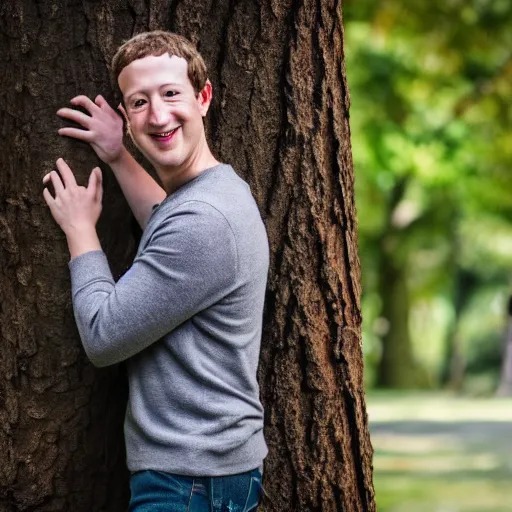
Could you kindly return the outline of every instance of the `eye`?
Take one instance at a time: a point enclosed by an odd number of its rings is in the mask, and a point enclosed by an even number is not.
[[[142,107],[145,103],[145,100],[141,99],[138,99],[133,101],[133,107],[138,108]]]
[[[177,95],[178,93],[174,91],[170,90],[166,90],[168,91],[165,91],[164,96],[168,98],[171,98]]]

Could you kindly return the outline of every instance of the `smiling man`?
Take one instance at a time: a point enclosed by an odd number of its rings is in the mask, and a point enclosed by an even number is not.
[[[175,34],[159,31],[137,35],[118,49],[112,68],[123,96],[122,110],[131,139],[156,169],[163,188],[146,173],[122,145],[123,121],[100,95],[93,101],[83,95],[72,99],[71,104],[87,109],[89,116],[73,108],[60,108],[59,116],[79,123],[84,129],[64,127],[58,133],[89,142],[100,158],[111,167],[144,233],[132,268],[115,284],[94,228],[101,210],[102,187],[100,169],[93,169],[87,188],[78,186],[71,170],[62,159],[57,160],[58,173],[54,171],[43,178],[44,183],[53,182],[55,197],[46,188],[43,194],[54,218],[66,234],[71,256],[70,266],[75,316],[85,351],[95,365],[104,366],[126,361],[129,379],[129,400],[124,424],[128,467],[132,473],[130,511],[256,511],[261,489],[261,468],[267,449],[263,435],[263,413],[256,376],[261,338],[264,295],[268,268],[268,244],[265,229],[249,187],[230,166],[217,161],[207,145],[203,121],[211,102],[212,90],[203,60],[189,41]]]

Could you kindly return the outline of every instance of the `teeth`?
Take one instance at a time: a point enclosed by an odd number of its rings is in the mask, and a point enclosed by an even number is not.
[[[178,128],[174,129],[168,132],[167,132],[162,133],[154,134],[159,137],[164,137],[168,136],[174,132]]]

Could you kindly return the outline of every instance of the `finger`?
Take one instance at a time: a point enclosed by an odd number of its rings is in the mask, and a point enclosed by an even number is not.
[[[55,113],[59,116],[69,120],[77,123],[85,127],[89,129],[92,118],[91,116],[79,111],[79,110],[68,108],[61,108]]]
[[[42,180],[43,184],[47,184],[50,180],[50,174],[52,173],[47,173],[43,178]]]
[[[110,106],[109,104],[102,95],[98,95],[95,99],[94,102],[97,106],[101,108],[106,108],[104,107],[110,108]]]
[[[80,106],[86,109],[92,115],[99,110],[99,108],[91,99],[84,95],[80,95],[75,97],[70,100],[70,103],[75,106]]]
[[[58,134],[62,136],[66,136],[84,141],[89,142],[93,141],[95,135],[89,130],[85,130],[77,128],[66,127],[58,129]]]
[[[101,170],[97,167],[92,170],[92,171],[89,177],[88,183],[87,190],[91,197],[96,201],[101,201],[102,193],[102,179]]]
[[[55,200],[52,196],[50,192],[47,188],[44,188],[43,191],[43,196],[47,205],[51,208],[52,208]]]
[[[90,174],[88,180],[87,191],[92,197],[95,193],[97,181],[96,168],[94,168]]]
[[[103,194],[103,185],[102,187],[103,179],[102,172],[100,168],[96,168],[98,181],[97,183],[95,200],[96,199],[101,205]]]
[[[76,182],[75,177],[71,169],[63,159],[59,158],[56,163],[59,171],[62,177],[63,182],[66,188],[70,186],[76,186]]]
[[[56,197],[61,194],[64,190],[64,186],[59,175],[56,171],[51,171],[50,176],[51,182],[54,188],[55,193],[55,197]]]

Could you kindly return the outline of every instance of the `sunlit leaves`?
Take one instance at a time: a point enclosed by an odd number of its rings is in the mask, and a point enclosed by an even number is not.
[[[512,181],[512,4],[507,0],[419,0],[412,3],[405,0],[344,0],[345,52],[352,101],[351,123],[356,179],[356,192],[365,293],[374,294],[383,239],[391,237],[396,251],[395,258],[410,269],[409,279],[413,301],[449,295],[455,285],[454,272],[457,267],[478,276],[483,281],[505,281],[512,266]],[[373,326],[378,310],[374,305],[364,314]],[[369,339],[375,336],[370,327],[365,326]]]

